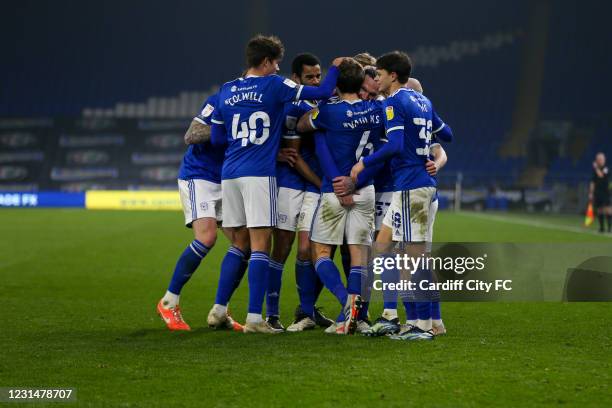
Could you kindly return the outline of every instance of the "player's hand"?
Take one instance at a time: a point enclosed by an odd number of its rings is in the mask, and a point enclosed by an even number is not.
[[[426,170],[430,176],[436,176],[438,171],[438,167],[436,163],[434,161],[430,160],[429,159],[426,163],[425,168],[426,166]]]
[[[360,160],[352,167],[350,175],[350,177],[354,180],[352,181],[356,183],[358,175],[365,169],[365,167],[362,160]]]
[[[593,168],[596,169],[598,168],[597,162],[595,161],[593,161],[592,164]]]
[[[336,66],[337,67],[343,62],[346,57],[337,57],[332,61],[332,65]]]
[[[351,193],[350,195],[339,197],[338,198],[338,199],[340,203],[343,207],[351,207],[354,205],[354,201],[353,196]]]
[[[351,177],[345,176],[338,176],[332,180],[333,184],[334,193],[339,197],[346,196],[353,193],[355,189],[355,184]]]
[[[293,148],[281,148],[278,152],[277,157],[277,161],[281,162],[285,162],[287,163],[292,167],[294,166],[297,159],[297,150]]]

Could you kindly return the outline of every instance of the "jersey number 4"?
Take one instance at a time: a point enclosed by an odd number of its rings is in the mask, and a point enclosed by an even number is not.
[[[247,121],[240,122],[240,114],[234,114],[233,117],[231,130],[233,139],[241,139],[241,146],[247,146],[250,140],[251,144],[262,145],[269,137],[270,119],[268,113],[261,111],[256,111],[250,115]],[[260,119],[262,123],[262,128],[261,135],[257,135],[257,123]]]

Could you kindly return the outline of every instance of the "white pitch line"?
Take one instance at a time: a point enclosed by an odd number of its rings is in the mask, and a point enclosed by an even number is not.
[[[608,235],[578,227],[567,226],[543,222],[519,217],[488,214],[465,211],[460,211],[459,214],[487,220],[509,223],[555,230],[577,233],[590,235],[608,238],[612,238],[612,235]]]

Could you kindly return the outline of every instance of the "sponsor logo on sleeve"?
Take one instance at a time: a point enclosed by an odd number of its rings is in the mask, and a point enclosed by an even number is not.
[[[297,87],[297,83],[288,78],[287,78],[282,82],[286,85],[292,88],[293,88]]]
[[[297,117],[290,116],[286,116],[285,125],[288,130],[294,130],[296,129],[297,121]]]
[[[394,117],[394,111],[393,106],[387,106],[385,110],[386,114],[387,120],[392,120]]]
[[[202,109],[201,114],[201,116],[205,118],[209,117],[213,112],[214,111],[214,107],[210,104],[208,104]]]
[[[312,119],[314,120],[318,117],[319,113],[319,109],[317,108],[318,109],[314,109],[311,115]]]

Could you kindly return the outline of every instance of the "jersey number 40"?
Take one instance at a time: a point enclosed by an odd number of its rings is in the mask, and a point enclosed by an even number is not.
[[[233,139],[241,139],[241,146],[246,146],[250,141],[252,144],[261,145],[269,138],[270,119],[268,113],[261,111],[256,111],[251,114],[247,120],[240,122],[240,114],[238,113],[233,115],[231,134]],[[260,119],[262,123],[262,128],[261,135],[257,135],[257,123]]]

